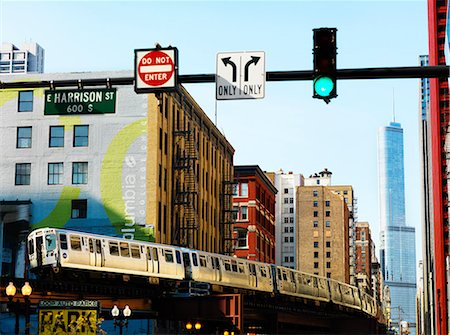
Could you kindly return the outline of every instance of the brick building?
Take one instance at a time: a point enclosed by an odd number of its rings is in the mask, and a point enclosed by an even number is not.
[[[234,166],[234,172],[236,181],[233,202],[233,206],[235,213],[234,236],[236,242],[235,247],[235,255],[240,258],[244,258],[269,263],[275,263],[275,198],[277,191],[275,187],[259,166],[255,165],[249,166]]]

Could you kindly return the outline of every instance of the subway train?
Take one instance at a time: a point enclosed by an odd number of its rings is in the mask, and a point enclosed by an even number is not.
[[[374,317],[378,314],[375,299],[358,288],[332,279],[310,274],[280,266],[175,246],[127,239],[56,228],[41,228],[33,231],[28,235],[28,254],[30,271],[50,271],[54,273],[67,272],[103,272],[101,273],[135,276],[147,279],[149,283],[156,284],[164,280],[187,280],[221,286],[251,290],[328,302],[354,309],[360,310]]]

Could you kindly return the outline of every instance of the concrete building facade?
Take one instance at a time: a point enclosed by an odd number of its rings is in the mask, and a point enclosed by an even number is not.
[[[38,44],[33,42],[29,42],[23,44],[20,48],[11,43],[3,43],[0,50],[0,75],[22,74],[29,73],[44,73],[44,49]]]
[[[296,187],[304,185],[304,178],[302,174],[296,174],[292,172],[285,173],[281,168],[280,171],[268,173],[267,174],[274,184],[279,193],[276,194],[275,215],[276,225],[275,223],[276,255],[275,259],[276,264],[290,268],[296,268],[297,262],[297,258],[298,240],[296,240],[298,224],[297,223],[297,217],[296,196],[297,198]]]

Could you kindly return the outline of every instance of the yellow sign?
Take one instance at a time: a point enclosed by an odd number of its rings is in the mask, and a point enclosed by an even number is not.
[[[95,335],[97,330],[97,318],[98,316],[97,309],[39,309],[39,335],[64,335],[68,334],[79,335]]]

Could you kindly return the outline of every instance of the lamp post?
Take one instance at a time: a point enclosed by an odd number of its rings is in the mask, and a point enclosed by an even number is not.
[[[10,284],[6,288],[6,294],[8,297],[9,302],[8,304],[8,308],[15,313],[15,335],[19,335],[19,323],[20,305],[19,298],[14,303],[13,299],[16,294],[17,290],[12,281],[8,283]],[[22,296],[24,297],[25,305],[25,335],[29,335],[30,325],[30,313],[29,309],[30,305],[30,301],[29,298],[32,292],[32,288],[27,280],[21,289]]]
[[[120,311],[116,304],[114,305],[111,311],[111,313],[114,319],[114,328],[116,328],[116,326],[119,326],[119,335],[123,335],[123,326],[127,327],[128,325],[128,319],[131,315],[131,310],[129,306],[127,305],[126,304],[122,312],[123,316],[120,313]]]

